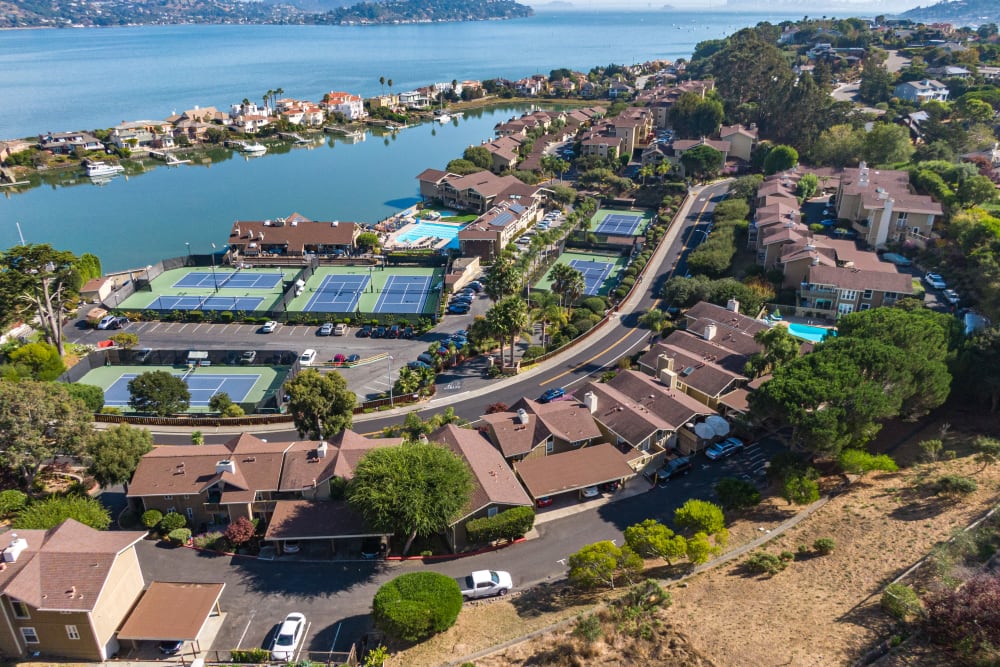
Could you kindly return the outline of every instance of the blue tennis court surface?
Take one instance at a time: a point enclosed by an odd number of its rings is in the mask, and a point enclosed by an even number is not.
[[[355,311],[362,294],[370,281],[370,277],[365,275],[327,275],[303,309],[307,311],[313,311],[346,313]]]
[[[574,260],[569,261],[569,265],[582,273],[585,283],[585,287],[584,294],[590,296],[597,295],[605,280],[611,272],[615,265],[611,263],[580,260]]]
[[[377,301],[373,312],[380,313],[384,312],[393,313],[419,313],[423,311],[432,277],[428,276],[398,276],[394,275],[389,277]]]
[[[256,375],[203,374],[196,371],[192,373],[174,373],[175,377],[182,378],[188,386],[191,396],[190,407],[207,407],[212,396],[221,392],[227,393],[234,402],[238,403],[244,400],[261,376]],[[129,399],[128,382],[138,376],[135,374],[124,374],[105,391],[105,405],[119,407],[128,406]]]
[[[283,273],[269,273],[238,271],[217,271],[215,272],[190,272],[175,283],[172,288],[220,288],[224,287],[239,289],[272,289],[279,285],[283,278]]]
[[[256,310],[263,301],[263,297],[189,296],[164,296],[156,297],[146,308],[157,310],[223,310],[246,311]]]
[[[642,222],[642,215],[608,214],[597,227],[596,232],[601,234],[616,235],[630,235],[634,234]]]

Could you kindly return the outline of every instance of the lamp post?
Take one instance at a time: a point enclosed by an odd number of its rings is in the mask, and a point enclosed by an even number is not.
[[[190,258],[191,256],[191,246],[190,242],[185,242],[185,245],[187,249],[187,253]]]
[[[696,234],[700,233],[705,235],[706,239],[709,234],[706,230],[698,229],[697,229],[692,232],[692,237]]]
[[[388,379],[389,385],[390,403],[390,407],[394,407],[393,385],[392,378],[392,374],[391,363],[394,359],[394,357],[390,355],[387,356]]]
[[[213,277],[213,281],[215,288],[215,292],[218,293],[219,289],[218,281],[216,276],[215,265],[215,254],[216,246],[213,242],[211,244],[213,251],[211,254],[212,272]]]

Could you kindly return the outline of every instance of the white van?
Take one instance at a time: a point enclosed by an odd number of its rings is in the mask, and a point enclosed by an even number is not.
[[[301,365],[306,366],[311,365],[316,357],[317,353],[315,349],[306,349],[302,354],[299,360]]]

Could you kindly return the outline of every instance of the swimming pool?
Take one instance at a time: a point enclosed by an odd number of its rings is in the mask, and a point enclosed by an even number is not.
[[[790,334],[798,338],[806,340],[815,343],[822,342],[828,335],[832,336],[836,336],[836,330],[832,328],[828,328],[794,323],[788,323],[788,329]]]
[[[459,246],[458,238],[458,233],[466,225],[460,224],[453,224],[434,222],[421,221],[407,227],[407,229],[394,238],[399,242],[412,242],[425,237],[437,237],[443,239],[448,239],[449,242],[446,247],[457,249]]]

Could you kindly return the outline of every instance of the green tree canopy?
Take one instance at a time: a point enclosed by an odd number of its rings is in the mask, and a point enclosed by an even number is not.
[[[680,159],[687,175],[700,180],[711,178],[718,174],[724,163],[724,157],[722,153],[711,146],[701,144],[683,152]]]
[[[510,342],[510,364],[514,364],[515,340],[518,335],[527,328],[528,320],[528,311],[527,304],[520,296],[513,295],[504,298],[491,307],[485,315],[486,325],[490,331],[498,337],[502,344],[505,339]]]
[[[376,530],[387,531],[407,536],[402,553],[407,554],[414,539],[419,536],[429,536],[444,530],[457,518],[468,501],[472,490],[472,476],[467,464],[449,449],[433,443],[411,443],[396,447],[377,448],[370,451],[359,461],[347,492],[348,503]]]
[[[87,447],[87,453],[91,461],[89,472],[102,487],[128,483],[131,479],[142,457],[153,449],[153,438],[151,432],[146,429],[133,427],[123,423],[95,434]]]
[[[66,368],[56,347],[44,342],[27,343],[10,354],[9,358],[18,375],[25,378],[43,381],[51,381],[56,379],[65,372]]]
[[[580,589],[591,589],[603,586],[612,589],[623,582],[627,584],[633,583],[641,572],[643,565],[642,558],[627,546],[620,548],[609,540],[587,545],[569,557],[568,564],[569,568],[568,579],[571,584]]]
[[[839,124],[822,131],[819,138],[811,148],[811,155],[817,164],[841,168],[855,164],[859,161],[862,155],[864,140],[864,132],[848,124]]]
[[[763,167],[765,174],[769,175],[788,170],[794,167],[798,162],[798,152],[795,148],[785,145],[775,145],[768,153],[764,161]]]
[[[483,170],[487,170],[491,168],[492,164],[492,157],[489,151],[484,146],[470,146],[464,150],[463,159],[467,160]]]
[[[685,557],[687,550],[687,540],[682,536],[676,535],[666,526],[653,519],[647,519],[640,523],[627,527],[624,532],[624,536],[627,546],[640,556],[644,558],[659,558],[672,565],[673,561]]]
[[[129,404],[138,412],[150,413],[159,416],[165,416],[175,413],[186,411],[190,403],[190,392],[185,382],[167,371],[160,370],[143,373],[130,380],[127,385],[130,395]]]
[[[295,426],[300,435],[312,439],[321,439],[330,438],[346,429],[351,427],[353,419],[353,410],[356,404],[356,394],[347,389],[347,384],[343,377],[335,371],[321,375],[316,369],[307,369],[285,384],[285,391],[291,397],[287,409],[293,416]]]
[[[862,147],[862,154],[868,163],[874,165],[888,165],[908,161],[914,152],[907,128],[900,125],[885,123],[876,123],[872,130],[864,136]]]
[[[106,530],[111,522],[110,514],[97,499],[86,496],[70,495],[72,496],[51,496],[43,500],[35,501],[19,512],[14,522],[15,528],[48,530],[57,526],[67,519],[72,519],[98,530]]]
[[[56,250],[47,244],[16,245],[0,254],[0,314],[6,319],[32,311],[36,314],[47,342],[56,346],[60,356],[64,354],[62,327],[62,317],[67,303],[78,295],[80,283],[75,267],[77,257],[70,252]]]
[[[523,278],[523,274],[512,261],[504,257],[497,257],[487,271],[483,284],[484,290],[491,300],[496,302],[505,297],[516,294],[520,289]]]
[[[90,433],[91,414],[82,402],[72,397],[62,384],[23,380],[18,382],[0,381],[0,465],[14,477],[21,479],[26,488],[30,488],[41,465],[58,455],[79,455]]]
[[[458,584],[454,579],[435,572],[426,571],[403,574],[380,587],[373,600],[372,611],[375,625],[389,636],[411,642],[421,641],[454,625],[462,606],[462,596]]]
[[[720,507],[710,502],[696,499],[690,499],[674,512],[674,523],[681,529],[691,533],[703,532],[712,535],[725,530],[725,520],[723,511]]]
[[[700,94],[692,91],[682,93],[671,107],[668,113],[670,123],[679,137],[688,139],[714,136],[719,131],[724,115],[723,104],[716,94],[710,93],[703,98]]]

